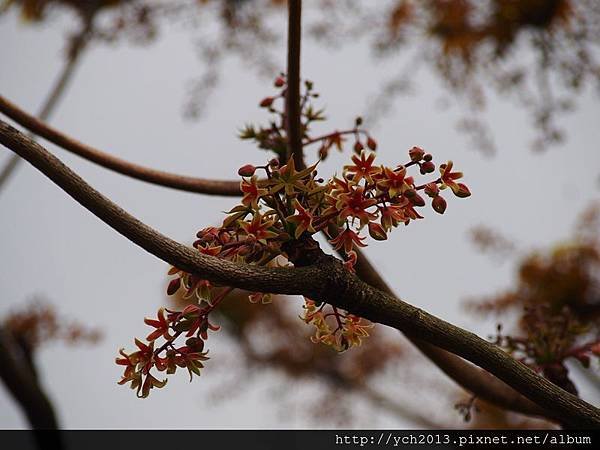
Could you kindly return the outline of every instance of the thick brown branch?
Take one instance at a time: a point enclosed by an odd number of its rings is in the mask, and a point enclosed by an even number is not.
[[[51,403],[39,385],[36,378],[25,361],[20,361],[14,350],[18,348],[18,344],[14,342],[9,333],[0,327],[0,377],[5,384],[8,390],[19,404],[25,413],[30,424],[33,429],[58,429],[58,423]]]
[[[299,272],[287,269],[276,270],[239,264],[204,255],[165,236],[136,219],[91,187],[86,182],[40,145],[0,119],[0,143],[12,150],[31,163],[86,208],[118,232],[157,257],[188,272],[199,273],[215,282],[256,291],[269,291],[276,293],[301,294],[304,284],[303,277],[320,276],[315,268],[304,268]]]
[[[412,336],[406,337],[426,356],[446,374],[461,386],[481,399],[506,409],[524,414],[544,417],[554,420],[558,419],[550,414],[494,376],[470,364],[459,357]],[[360,279],[374,287],[393,296],[395,295],[392,290],[372,265],[363,252],[357,249],[357,261],[355,267],[356,272]],[[333,227],[329,231],[334,237],[336,232]]]
[[[223,196],[240,196],[240,183],[235,181],[214,180],[178,175],[149,168],[129,162],[78,141],[51,127],[42,121],[30,115],[0,95],[0,111],[33,133],[44,138],[62,148],[110,170],[144,181],[184,191]]]
[[[288,0],[288,11],[289,15],[288,26],[287,79],[286,104],[287,132],[288,138],[288,155],[294,158],[295,167],[300,168],[304,166],[302,151],[302,134],[300,95],[300,68],[301,46],[301,16],[302,4],[301,0]]]
[[[324,301],[375,322],[390,326],[458,355],[485,369],[545,409],[551,411],[565,423],[573,427],[600,427],[600,410],[544,379],[494,345],[469,332],[444,321],[396,298],[374,288],[347,271],[338,259],[324,255],[314,265],[298,268],[268,268],[239,264],[202,254],[159,233],[141,222],[103,196],[41,146],[4,122],[0,121],[0,142],[26,159],[81,204],[125,237],[154,255],[188,272],[196,274],[213,282],[243,289],[284,294],[297,294]]]

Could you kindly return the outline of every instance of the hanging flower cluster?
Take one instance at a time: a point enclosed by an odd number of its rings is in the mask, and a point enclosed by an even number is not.
[[[431,176],[436,170],[432,155],[417,146],[408,151],[408,161],[393,168],[375,164],[376,141],[358,126],[363,122],[357,118],[354,129],[313,138],[309,134],[311,122],[322,119],[322,111],[315,111],[309,101],[318,95],[312,92],[312,83],[308,82],[302,99],[304,147],[321,142],[319,153],[322,159],[333,145],[341,149],[344,135],[349,134],[355,137],[354,151],[350,165],[344,166],[341,175],[326,180],[318,177],[317,164],[304,168],[296,167],[293,158],[282,164],[278,157],[261,166],[245,165],[240,168],[242,200],[229,211],[221,226],[206,228],[198,232],[193,246],[200,253],[236,262],[261,266],[288,263],[302,266],[301,255],[314,241],[311,237],[319,232],[324,233],[332,247],[342,255],[345,267],[352,272],[357,259],[356,248],[366,246],[366,233],[376,240],[385,240],[392,229],[422,217],[418,210],[428,204],[422,194],[431,199],[431,208],[443,215],[447,205],[442,193],[447,187],[457,198],[471,195],[467,186],[457,181],[463,174],[453,171],[453,163],[449,161],[439,166],[439,177]],[[208,327],[208,315],[232,289],[215,285],[209,281],[173,267],[169,273],[174,276],[167,289],[169,296],[181,290],[185,298],[195,298],[199,304],[180,313],[160,311],[158,321],[145,321],[157,329],[148,336],[149,345],[136,340],[139,350],[118,360],[126,368],[122,383],[130,382],[144,398],[152,387],[161,387],[165,384],[149,374],[151,368],[173,374],[177,367],[187,367],[190,373],[197,373],[207,355],[202,350]],[[358,317],[314,299],[305,299],[303,320],[316,328],[312,341],[327,344],[340,352],[359,345],[372,325]],[[283,112],[276,109],[274,101],[285,96],[285,78],[279,77],[275,82],[275,86],[282,89],[278,96],[265,98],[260,105],[280,117],[280,123],[273,121],[269,127],[256,128],[248,125],[242,133],[242,138],[255,140],[262,147],[282,156],[287,148]],[[254,292],[249,295],[250,302],[269,303],[270,293]],[[184,332],[194,343],[177,348],[173,342]],[[155,351],[154,343],[159,337],[166,342]],[[429,180],[417,181],[418,176],[429,176]]]
[[[330,305],[330,311],[326,310],[326,303],[318,303],[305,297],[304,314],[301,319],[308,324],[312,324],[316,330],[315,334],[311,338],[312,343],[322,343],[330,346],[340,353],[354,346],[361,346],[362,338],[369,337],[368,329],[373,327],[373,324],[367,323],[358,316],[351,314]]]
[[[200,307],[196,305],[188,305],[181,313],[162,308],[158,312],[157,319],[144,319],[145,323],[155,329],[146,338],[147,344],[136,338],[135,343],[138,350],[128,354],[122,348],[119,352],[120,356],[116,358],[116,363],[124,367],[124,372],[119,384],[123,385],[129,383],[131,388],[136,390],[138,397],[143,398],[148,396],[152,388],[163,388],[168,380],[159,380],[151,373],[151,369],[168,374],[174,374],[178,368],[186,368],[192,380],[194,374],[200,376],[200,371],[203,367],[203,362],[209,359],[204,349],[204,343],[208,337],[208,330],[216,331],[220,328],[210,323],[207,316],[216,306],[232,289],[225,289],[220,295],[214,298],[213,306]],[[155,344],[160,338],[165,342],[156,349]],[[183,341],[182,345],[177,341]]]

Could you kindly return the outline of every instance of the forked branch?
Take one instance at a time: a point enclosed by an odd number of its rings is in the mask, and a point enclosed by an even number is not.
[[[31,163],[77,201],[118,232],[136,244],[163,260],[181,269],[216,283],[247,290],[306,296],[326,302],[372,321],[390,326],[462,357],[488,371],[571,427],[600,427],[600,410],[544,379],[493,344],[377,289],[364,282],[344,268],[340,261],[323,253],[314,264],[298,268],[267,268],[235,263],[200,253],[159,233],[129,214],[98,192],[44,148],[4,122],[0,121],[0,142]]]

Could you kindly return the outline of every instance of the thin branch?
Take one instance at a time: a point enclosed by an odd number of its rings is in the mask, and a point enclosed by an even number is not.
[[[1,191],[5,184],[8,180],[14,173],[19,164],[22,159],[16,154],[11,154],[0,172],[0,189]]]
[[[37,118],[43,121],[47,119],[52,113],[62,97],[66,87],[71,79],[77,65],[89,39],[92,28],[91,18],[74,37],[68,50],[66,60],[58,78],[43,104]],[[18,156],[13,154],[4,166],[0,172],[0,191],[10,177],[16,170],[21,160]]]
[[[71,137],[51,127],[44,122],[32,116],[0,95],[0,111],[13,120],[33,133],[44,138],[62,148],[110,170],[129,176],[136,179],[163,186],[185,191],[212,195],[231,196],[240,196],[240,184],[236,181],[213,180],[179,175],[148,168],[119,158],[95,148],[82,143]]]
[[[300,95],[300,68],[301,46],[301,20],[302,0],[288,0],[288,12],[289,16],[288,25],[287,79],[286,102],[287,133],[288,139],[288,157],[292,156],[296,167],[300,168],[304,167],[302,148],[302,134]]]
[[[236,263],[200,253],[161,234],[129,214],[90,186],[80,177],[40,145],[4,122],[0,120],[0,143],[17,153],[46,175],[73,198],[111,227],[134,243],[161,259],[183,270],[219,284],[242,289],[280,294],[300,295],[321,300],[374,322],[390,326],[458,355],[487,370],[542,407],[556,414],[565,423],[573,427],[600,427],[600,410],[543,378],[493,344],[477,336],[379,290],[367,284],[345,269],[340,261],[322,253],[310,266],[295,268],[268,268]]]
[[[190,273],[201,273],[206,278],[218,283],[234,287],[245,287],[250,290],[278,293],[300,293],[304,282],[296,279],[295,271],[286,269],[275,270],[266,268],[243,265],[204,255],[192,248],[181,244],[157,232],[123,210],[90,186],[86,182],[40,145],[5,122],[0,120],[0,143],[17,153],[36,167],[87,209],[121,234],[159,258]],[[306,276],[314,276],[318,273],[314,268],[298,269]]]

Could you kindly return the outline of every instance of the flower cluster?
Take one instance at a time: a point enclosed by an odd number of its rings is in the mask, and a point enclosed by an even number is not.
[[[340,353],[354,346],[361,346],[362,338],[369,337],[368,329],[373,327],[373,324],[365,324],[365,321],[359,317],[343,311],[333,306],[322,303],[319,304],[305,297],[304,314],[301,318],[305,323],[313,325],[316,330],[315,334],[310,338],[313,343],[322,343],[330,346]],[[329,305],[329,309],[325,308]]]
[[[365,246],[364,229],[374,240],[385,240],[389,232],[400,224],[407,224],[422,217],[417,210],[427,204],[420,191],[432,199],[431,206],[439,214],[446,210],[446,202],[441,192],[448,187],[458,198],[470,195],[468,188],[457,181],[463,174],[453,171],[452,161],[441,165],[439,178],[419,184],[407,173],[410,167],[418,167],[420,175],[426,175],[436,170],[431,155],[420,148],[413,147],[408,153],[409,161],[394,168],[375,165],[375,153],[364,151],[352,157],[352,165],[345,166],[341,176],[325,181],[317,176],[317,164],[298,171],[292,158],[282,167],[276,158],[263,166],[246,165],[240,168],[242,199],[240,204],[231,209],[221,226],[202,229],[193,245],[201,253],[247,264],[265,265],[274,263],[279,256],[296,263],[288,250],[290,244],[310,237],[320,231],[326,234],[332,247],[343,255],[346,267],[352,271],[357,258],[356,249]],[[311,300],[307,300],[304,321],[316,327],[315,341],[330,345],[341,351],[360,343],[360,339],[367,336],[366,327],[359,318],[335,308],[327,313],[321,306],[317,313]],[[184,299],[193,297],[212,306],[213,288],[211,282],[173,267],[169,274],[177,276],[169,284],[168,293],[173,294],[182,288]],[[270,301],[269,293],[250,293],[250,301],[266,303]],[[324,318],[335,319],[337,326],[332,326]],[[260,171],[264,174],[260,177],[256,174]]]
[[[315,263],[308,255],[318,247],[312,236],[319,232],[324,233],[332,247],[343,257],[346,269],[353,271],[357,257],[356,248],[365,246],[365,229],[374,240],[385,240],[392,229],[422,217],[418,210],[427,204],[420,192],[431,199],[431,206],[437,213],[444,214],[447,204],[441,193],[447,188],[458,197],[470,196],[469,188],[457,181],[463,174],[454,171],[451,160],[439,166],[439,177],[431,176],[436,170],[432,155],[417,146],[408,151],[408,162],[392,167],[375,164],[376,141],[358,126],[363,122],[357,118],[354,129],[315,137],[310,136],[310,123],[322,119],[322,113],[311,106],[310,99],[316,97],[310,82],[305,82],[306,92],[302,97],[303,143],[305,147],[317,142],[322,143],[319,152],[322,159],[333,145],[342,149],[343,135],[355,135],[355,144],[351,164],[344,167],[342,173],[327,180],[318,177],[317,164],[307,167],[296,167],[293,157],[282,164],[281,157],[287,150],[283,111],[276,110],[275,101],[285,96],[285,77],[279,77],[274,84],[282,91],[275,97],[268,97],[259,104],[280,117],[280,125],[273,121],[269,127],[256,128],[248,125],[242,133],[242,138],[255,140],[260,147],[275,152],[278,156],[262,166],[246,164],[237,171],[241,178],[242,201],[230,210],[221,225],[200,230],[193,245],[199,253],[236,262],[261,266],[290,263],[298,266]],[[146,397],[151,388],[165,385],[149,374],[152,367],[172,373],[179,367],[187,367],[191,375],[206,357],[201,346],[208,324],[208,315],[232,290],[175,267],[168,272],[174,276],[167,289],[169,296],[181,291],[184,298],[194,298],[198,303],[180,313],[170,312],[166,317],[160,311],[158,321],[146,321],[158,329],[148,336],[149,346],[136,340],[139,350],[131,355],[123,354],[118,363],[126,366],[122,383],[128,382]],[[322,304],[319,300],[306,299],[303,320],[317,328],[312,341],[327,344],[340,351],[359,345],[371,326],[358,317],[340,309]],[[191,349],[189,342],[177,349],[172,342],[183,332],[201,347]],[[272,300],[268,292],[250,292],[249,301],[267,303]],[[154,342],[160,336],[167,342],[155,351]],[[201,325],[184,329],[180,322],[188,324],[192,320]],[[418,174],[431,178],[417,183]],[[409,176],[409,171],[415,169],[417,173]]]
[[[202,308],[196,305],[190,305],[180,312],[173,311],[161,308],[158,312],[157,319],[145,318],[145,323],[155,329],[146,338],[147,344],[136,338],[135,343],[138,350],[128,354],[122,348],[119,352],[120,356],[116,358],[116,363],[124,367],[124,372],[119,384],[130,383],[130,387],[136,390],[138,397],[143,398],[148,396],[152,388],[161,388],[166,385],[167,379],[159,380],[151,373],[152,369],[169,374],[174,374],[178,368],[186,368],[189,373],[191,382],[194,374],[199,376],[204,362],[209,359],[207,355],[208,351],[204,351],[204,346],[208,336],[208,330],[216,331],[220,328],[210,323],[208,319],[209,314],[219,302],[229,293],[231,289],[225,289],[220,296],[214,299],[214,305]],[[160,347],[155,348],[156,343],[161,338],[164,342]],[[176,342],[185,339],[183,345]]]

